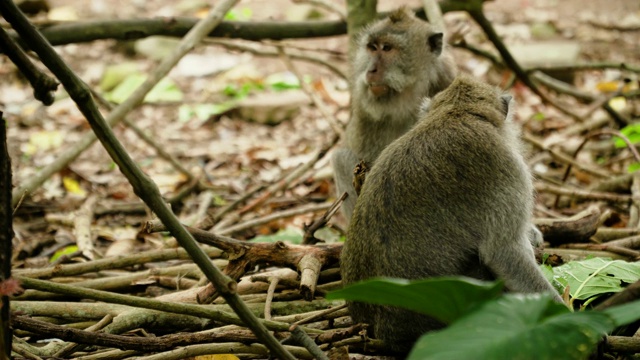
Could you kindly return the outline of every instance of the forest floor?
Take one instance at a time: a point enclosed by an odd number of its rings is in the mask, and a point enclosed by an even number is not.
[[[327,118],[302,89],[288,62],[276,56],[261,56],[209,41],[197,47],[170,72],[169,83],[126,117],[153,140],[155,145],[142,140],[130,125],[120,124],[113,130],[138,165],[152,178],[185,225],[201,224],[209,214],[219,214],[213,231],[236,239],[263,242],[285,241],[300,244],[307,225],[323,214],[335,198],[329,159],[335,134],[332,125],[344,126],[348,119],[349,94],[347,80],[328,67],[306,61],[292,62],[331,116]],[[535,218],[563,219],[581,213],[594,204],[598,208],[597,223],[602,228],[624,228],[628,237],[639,233],[638,204],[630,200],[632,177],[627,175],[640,162],[626,146],[617,146],[609,133],[592,137],[578,153],[567,179],[563,179],[568,164],[557,153],[571,157],[595,130],[620,130],[640,118],[639,96],[621,97],[620,93],[637,91],[640,81],[640,2],[624,0],[504,0],[486,3],[484,12],[508,47],[536,44],[555,50],[558,43],[578,46],[576,56],[559,55],[576,63],[626,64],[634,67],[627,70],[618,66],[561,72],[588,101],[541,86],[564,110],[545,104],[519,81],[509,89],[519,104],[516,119],[522,126],[539,195]],[[60,277],[54,272],[71,264],[89,264],[109,256],[130,257],[141,252],[175,248],[177,243],[167,234],[141,232],[142,225],[153,219],[101,145],[97,142],[19,202],[14,221],[13,274],[53,279],[61,283],[118,278],[125,282],[111,285],[86,285],[91,288],[150,297],[173,294],[179,289],[202,286],[202,276],[186,257],[150,261],[137,260],[125,268],[86,269]],[[47,108],[33,98],[33,91],[8,58],[0,56],[0,109],[8,124],[8,143],[16,188],[35,176],[92,130],[62,87],[56,95],[56,102]],[[113,102],[122,101],[175,45],[177,40],[152,39],[126,42],[106,40],[55,47],[64,60],[95,91]],[[167,1],[49,0],[51,9],[32,18],[34,23],[143,17],[203,16],[207,9],[200,0]],[[16,299],[16,310],[59,323],[72,323],[82,329],[109,314],[121,314],[123,310],[114,305],[106,312],[65,296],[31,290]],[[338,20],[337,14],[284,0],[244,0],[235,9],[231,19],[249,21],[303,21],[314,15],[323,20]],[[347,37],[338,37],[283,41],[285,50],[304,53],[347,72]],[[452,47],[459,69],[502,87],[510,84],[511,72],[463,48]],[[497,54],[483,32],[466,13],[446,13],[447,28],[474,47]],[[563,241],[557,241],[546,250],[560,257],[559,263],[595,255],[636,261],[635,252],[605,252],[606,248],[556,249]],[[190,328],[176,319],[165,319],[155,327],[140,325],[127,329],[131,335],[165,334]],[[330,244],[342,241],[344,221],[339,214],[315,235]],[[282,307],[272,309],[275,317],[293,314],[286,301],[301,298],[294,286],[289,283],[278,287]],[[90,239],[80,241],[77,220],[88,205],[92,217]],[[246,301],[260,303],[256,293],[265,294],[269,280],[262,279],[264,286],[253,288],[246,279]],[[67,357],[99,358],[95,347],[64,352]],[[623,118],[615,121],[597,104],[609,103]],[[53,337],[17,331],[17,337],[45,341]],[[319,310],[331,305],[320,298],[303,311]],[[391,10],[401,2],[379,0],[379,11]],[[336,274],[328,274],[320,283],[328,284],[322,291],[335,287]],[[158,153],[158,147],[177,159],[180,169]],[[275,272],[284,279],[296,279],[295,271]],[[274,52],[273,42],[263,42],[261,48]],[[418,8],[421,1],[401,1]],[[48,300],[55,300],[68,307],[57,307]],[[276,186],[293,173],[284,187]],[[37,270],[50,271],[47,275],[35,275]],[[322,148],[329,148],[328,154],[317,155]],[[211,327],[203,322],[192,328]],[[135,354],[122,351],[120,358]],[[38,299],[42,308],[29,301]],[[342,0],[331,2],[342,8]],[[602,185],[618,180],[615,186]],[[296,173],[306,163],[307,170]]]

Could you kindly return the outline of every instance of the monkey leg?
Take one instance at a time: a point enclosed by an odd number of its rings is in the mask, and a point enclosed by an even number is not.
[[[373,333],[376,338],[384,340],[385,347],[400,353],[408,353],[411,349],[418,338],[427,332],[441,329],[445,327],[445,324],[427,316],[410,310],[403,309],[387,306],[377,306],[371,310],[375,319],[373,323]]]
[[[355,153],[347,148],[342,148],[336,150],[333,154],[331,160],[334,171],[334,174],[337,196],[341,196],[344,192],[348,192],[348,196],[343,203],[341,209],[348,226],[356,203],[357,194],[353,184],[354,176],[354,169],[359,162],[359,160]]]

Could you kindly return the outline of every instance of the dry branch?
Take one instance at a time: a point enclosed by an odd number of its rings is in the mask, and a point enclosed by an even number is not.
[[[563,162],[574,166],[593,175],[603,178],[608,178],[612,175],[607,172],[591,165],[582,163],[575,160],[567,154],[557,149],[548,147],[538,138],[526,133],[523,134],[523,139],[531,144],[537,148],[548,152],[553,158]]]
[[[631,202],[631,196],[585,190],[562,187],[549,184],[536,183],[535,188],[538,193],[549,193],[557,195],[567,196],[573,199],[582,199],[598,201],[606,201],[612,203],[618,203],[622,205],[629,205]]]
[[[193,26],[197,23],[199,19],[184,17],[160,17],[145,19],[125,19],[58,23],[39,29],[52,46],[111,39],[129,41],[154,36],[184,37]],[[208,37],[240,39],[256,41],[269,39],[273,40],[296,39],[303,39],[344,35],[347,33],[347,23],[343,20],[335,21],[279,22],[270,21],[260,22],[224,21],[213,31],[208,34]],[[441,12],[456,11],[462,9],[458,1],[453,0],[440,1]],[[424,20],[425,14],[423,9],[415,9],[416,14]],[[385,13],[375,14],[375,6],[372,16],[383,17]],[[21,45],[28,48],[27,42],[17,39]],[[362,23],[357,23],[352,29],[356,30]],[[371,0],[367,0],[364,4],[371,3],[375,3]],[[368,15],[364,24],[370,20]]]
[[[5,282],[11,281],[11,271],[12,247],[14,234],[13,229],[13,210],[11,206],[11,196],[10,191],[12,184],[12,178],[11,163],[8,150],[6,133],[7,125],[3,118],[3,114],[0,110],[0,265],[0,286],[9,289]],[[11,355],[12,333],[9,322],[10,317],[9,310],[10,306],[9,293],[0,293],[0,349],[0,359],[8,359]]]
[[[229,262],[224,271],[226,275],[236,280],[243,276],[247,270],[259,265],[268,264],[272,266],[280,266],[298,270],[302,275],[301,290],[310,299],[314,297],[315,282],[321,269],[330,267],[338,263],[342,244],[337,244],[310,246],[287,244],[282,242],[268,243],[256,243],[246,242],[218,235],[202,230],[190,227],[185,228],[200,242],[220,249],[227,253]],[[216,289],[210,283],[198,296],[198,303],[208,303],[214,300],[217,295]]]
[[[632,249],[640,249],[640,236],[630,236],[632,237],[628,237],[615,240],[607,242],[607,244],[620,247]]]
[[[34,90],[34,97],[39,100],[45,105],[51,105],[54,101],[54,94],[59,84],[57,81],[41,71],[33,64],[23,50],[16,44],[2,27],[0,27],[0,48],[11,60],[18,68],[23,75],[27,78]]]
[[[247,343],[256,342],[257,338],[250,331],[224,332],[218,333],[208,332],[175,334],[156,337],[135,337],[118,335],[80,330],[64,326],[55,325],[39,320],[25,316],[12,316],[12,324],[13,328],[24,330],[54,338],[58,338],[62,340],[91,345],[105,346],[113,348],[155,352],[171,349],[177,346],[181,346],[200,343],[234,342],[245,342]]]
[[[65,276],[71,276],[112,269],[118,269],[140,264],[179,259],[189,259],[188,253],[182,248],[173,249],[151,250],[129,255],[124,255],[113,257],[82,263],[55,266],[55,267],[39,269],[19,269],[15,270],[15,274],[25,277],[45,279],[47,278]],[[213,258],[221,257],[222,252],[218,249],[208,247],[204,249],[208,257]]]
[[[598,206],[592,206],[587,209],[569,218],[563,219],[545,219],[541,218],[535,219],[534,223],[544,235],[544,240],[549,242],[553,246],[557,246],[562,244],[578,242],[588,242],[590,237],[596,233],[601,213]]]
[[[631,237],[635,237],[636,235],[640,235],[640,229],[634,228],[615,228],[599,227],[596,233],[593,238],[600,242],[605,242]]]

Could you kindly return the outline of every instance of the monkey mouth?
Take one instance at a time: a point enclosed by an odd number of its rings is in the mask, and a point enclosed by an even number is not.
[[[370,87],[369,88],[374,97],[381,97],[389,94],[390,90],[389,86],[386,85],[372,84],[368,86]]]

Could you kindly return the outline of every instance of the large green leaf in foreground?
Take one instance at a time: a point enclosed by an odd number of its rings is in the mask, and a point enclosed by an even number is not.
[[[556,303],[548,295],[530,295],[508,294],[498,300],[485,303],[472,313],[460,319],[444,330],[425,334],[418,340],[409,357],[410,360],[425,359],[511,359],[584,359],[588,357],[600,338],[615,327],[614,319],[603,312],[587,312],[571,313],[564,305]]]
[[[448,278],[443,277],[412,281],[402,279],[382,278],[376,278],[354,284],[328,294],[327,299],[341,299],[385,305],[396,306],[416,311],[433,317],[445,323],[449,323],[466,314],[475,307],[489,300],[497,298],[502,291],[502,283],[486,282],[470,278]]]
[[[565,305],[554,302],[548,294],[507,294],[499,298],[503,286],[499,283],[490,283],[464,278],[433,278],[414,282],[398,279],[376,279],[352,285],[328,295],[330,299],[342,299],[402,307],[430,315],[450,324],[446,329],[425,334],[417,342],[409,356],[409,360],[428,359],[448,360],[467,359],[489,360],[498,359],[534,360],[543,359],[587,359],[600,339],[615,328],[640,319],[640,300],[601,311],[571,312]]]
[[[636,301],[629,303],[612,307],[601,311],[611,317],[617,327],[629,324],[639,319],[640,319],[640,300],[636,300]]]

